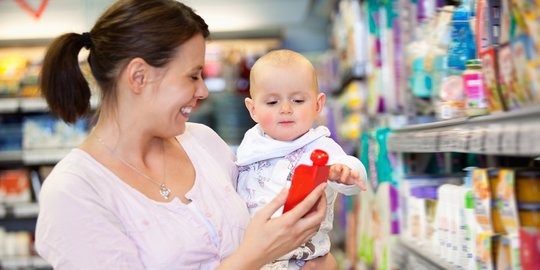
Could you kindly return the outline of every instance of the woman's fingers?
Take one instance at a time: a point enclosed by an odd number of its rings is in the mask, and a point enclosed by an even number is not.
[[[281,190],[281,191],[277,196],[264,207],[257,212],[257,216],[258,215],[262,217],[266,220],[270,219],[271,217],[279,208],[285,204],[287,197],[288,193],[288,189],[285,188]]]
[[[288,212],[292,218],[298,220],[308,214],[311,209],[313,209],[321,197],[325,197],[324,192],[326,188],[327,183],[322,183],[315,188],[309,195],[292,209]],[[315,212],[318,213],[318,211]]]

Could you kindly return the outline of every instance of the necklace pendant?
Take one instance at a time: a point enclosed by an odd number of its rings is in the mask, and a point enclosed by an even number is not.
[[[171,190],[166,186],[165,185],[163,182],[161,185],[160,183],[160,194],[164,199],[168,199],[171,192]]]

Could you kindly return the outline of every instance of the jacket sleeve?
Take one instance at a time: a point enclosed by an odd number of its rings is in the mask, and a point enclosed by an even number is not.
[[[330,138],[324,137],[317,141],[317,142],[314,146],[310,148],[308,155],[310,155],[312,150],[316,149],[320,149],[325,151],[328,153],[329,157],[328,165],[338,164],[342,164],[358,172],[361,180],[365,182],[367,181],[367,175],[365,167],[359,159],[353,156],[349,155],[344,151],[340,145]],[[328,185],[336,191],[345,195],[353,195],[358,193],[362,190],[356,185],[347,185],[331,181],[328,181]]]

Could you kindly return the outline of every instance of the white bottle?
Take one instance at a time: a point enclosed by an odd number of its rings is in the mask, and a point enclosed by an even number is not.
[[[476,264],[476,250],[475,241],[478,230],[478,226],[474,212],[474,199],[471,191],[470,190],[466,192],[464,200],[465,224],[466,224],[464,238],[463,240],[465,244],[465,254],[463,262],[463,269],[468,270],[472,270],[477,269]]]

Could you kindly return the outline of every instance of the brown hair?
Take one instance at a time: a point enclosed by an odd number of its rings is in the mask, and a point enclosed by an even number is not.
[[[151,65],[157,67],[164,67],[173,57],[176,52],[176,48],[197,34],[202,34],[205,39],[209,36],[208,24],[189,7],[177,1],[171,0],[119,0],[114,3],[97,21],[91,31],[87,34],[68,33],[58,37],[50,45],[45,56],[40,81],[41,91],[49,106],[52,115],[61,118],[67,122],[72,123],[90,111],[90,89],[87,81],[81,71],[78,61],[78,54],[83,47],[89,48],[88,62],[93,76],[102,92],[102,98],[104,102],[114,100],[116,95],[114,91],[118,74],[132,58],[140,57]]]

